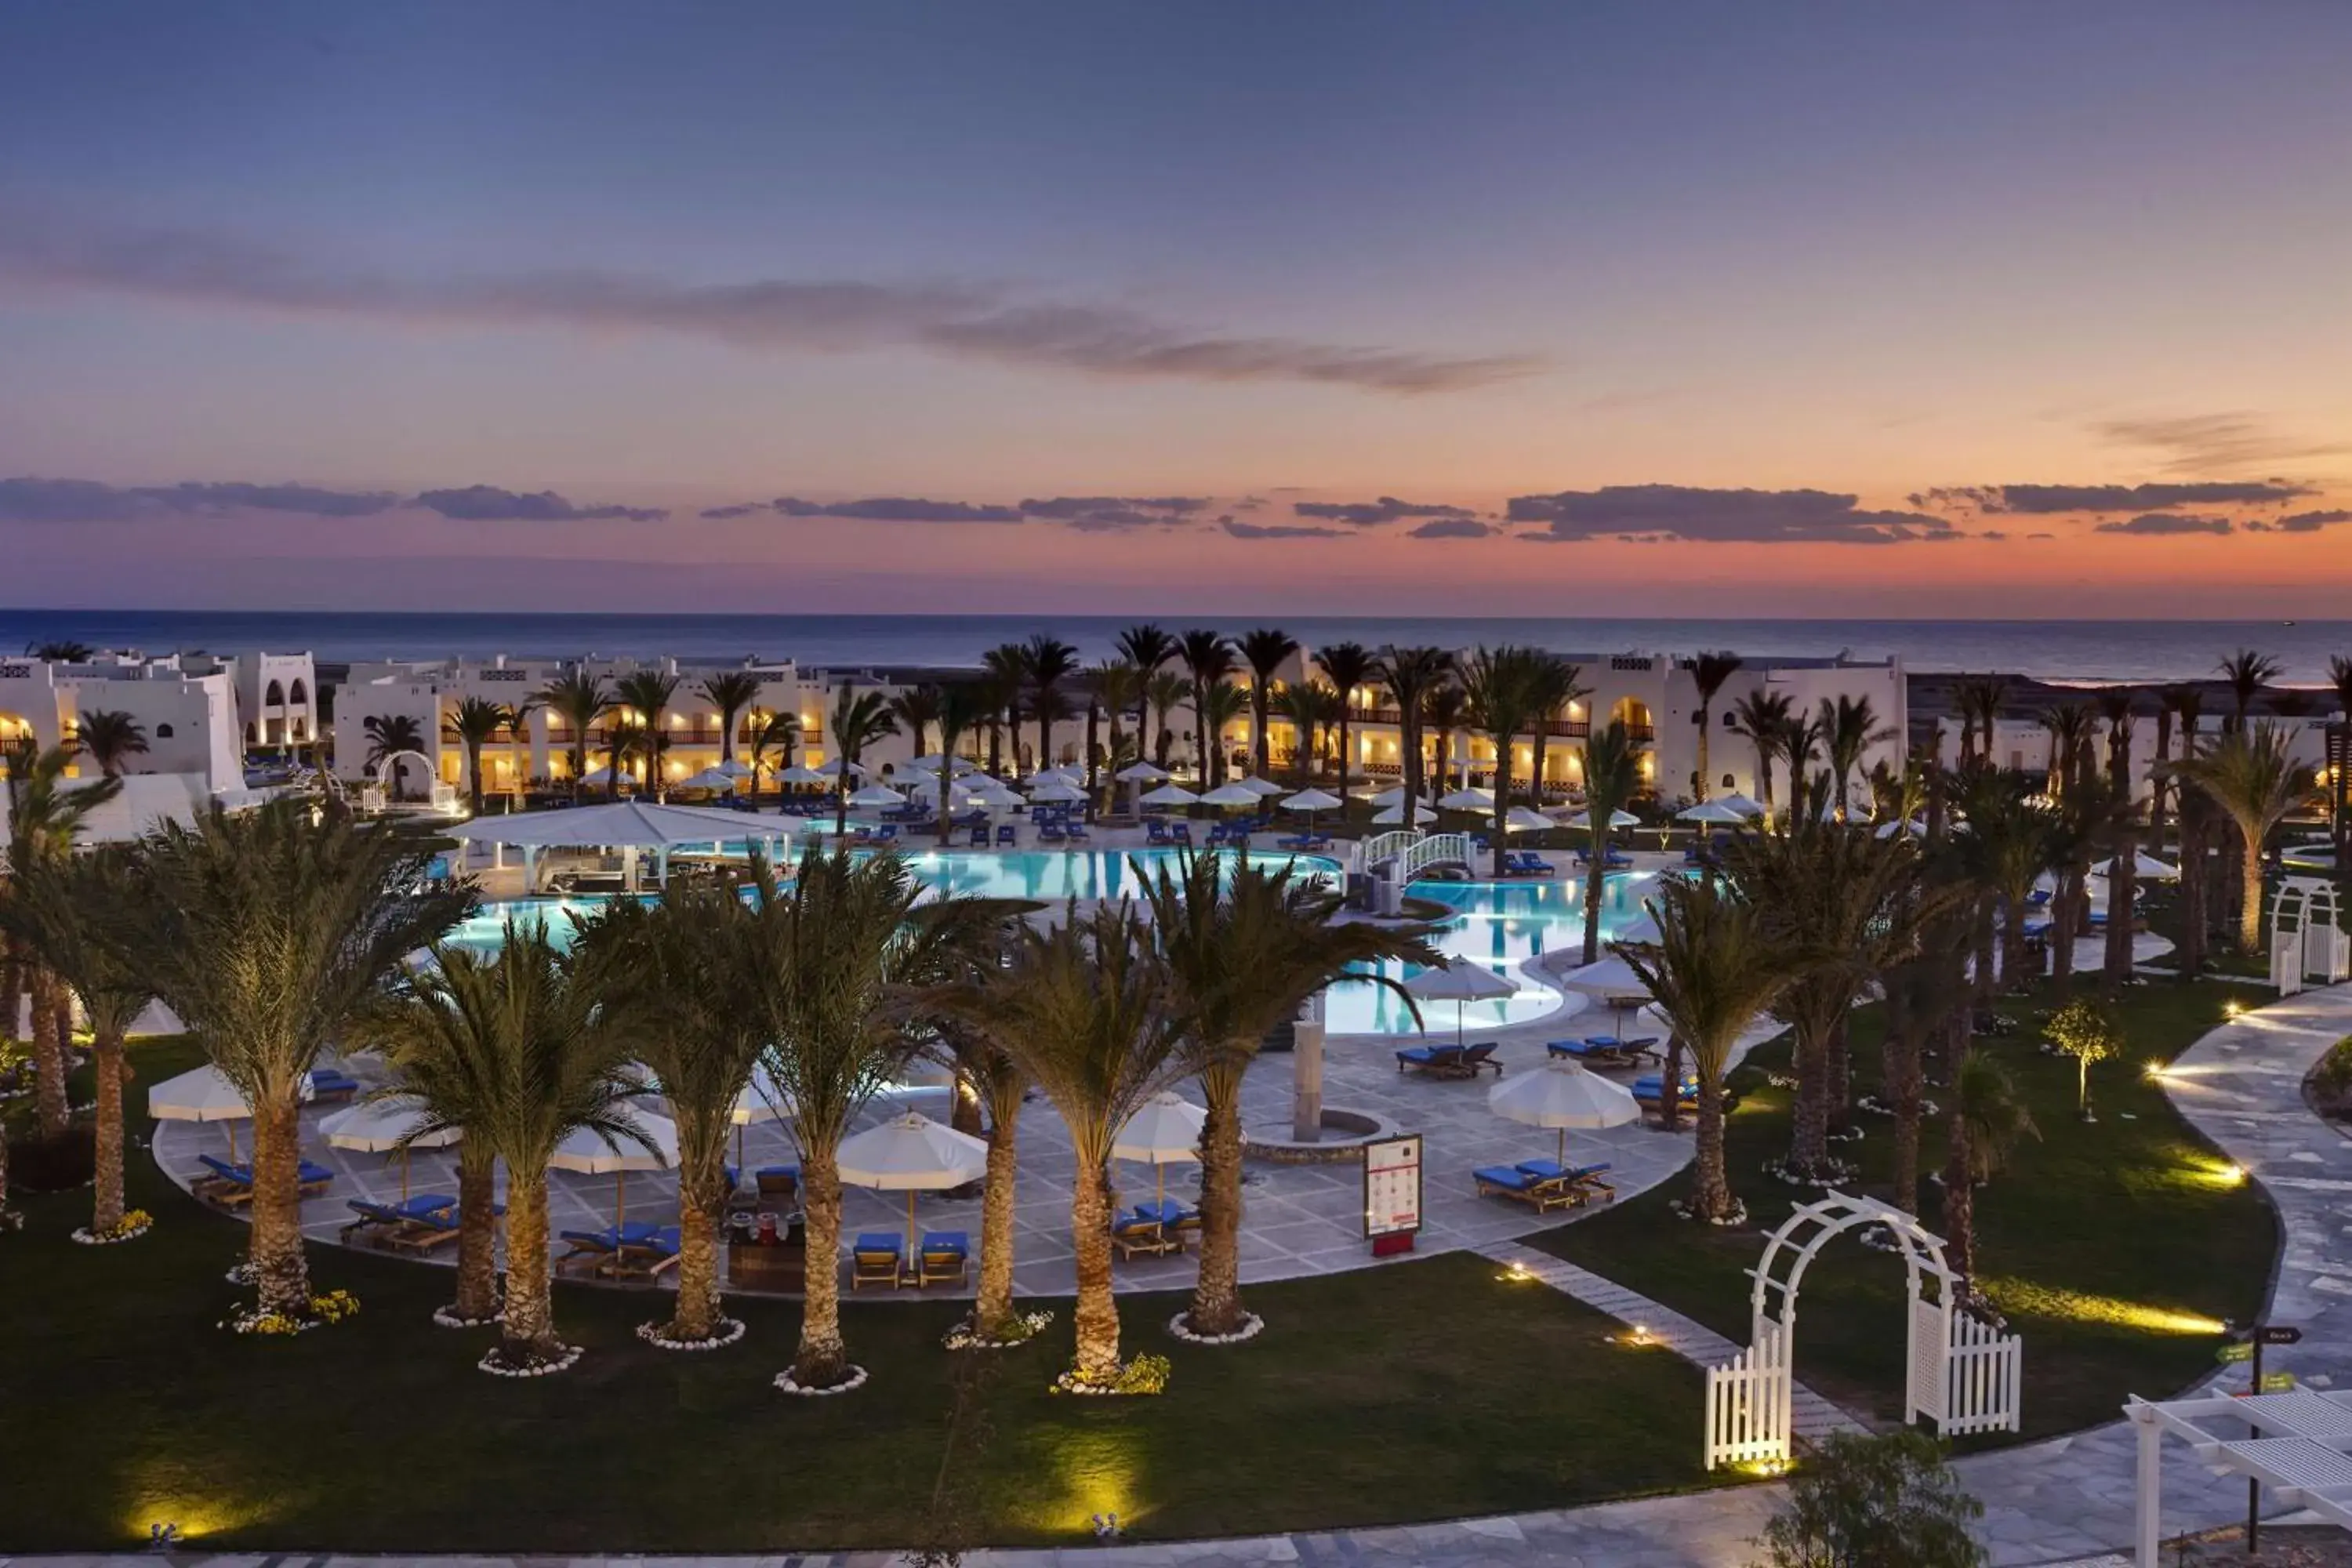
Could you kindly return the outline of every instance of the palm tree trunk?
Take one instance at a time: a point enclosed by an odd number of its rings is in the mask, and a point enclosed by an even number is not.
[[[978,1289],[973,1311],[974,1331],[984,1339],[1006,1338],[1013,1317],[1013,1281],[1018,1121],[1022,1097],[1017,1080],[993,1098],[990,1109],[989,1145],[982,1198]]]
[[[553,1328],[547,1184],[542,1170],[519,1171],[509,1165],[508,1228],[509,1258],[501,1344],[504,1357],[509,1366],[519,1367],[559,1357],[562,1352]]]
[[[124,1215],[124,1149],[123,1084],[127,1070],[121,1036],[110,1030],[95,1037],[93,1055],[96,1079],[94,1135],[95,1154],[93,1233],[104,1236],[119,1226]]]
[[[0,935],[0,1038],[14,1038],[18,1023],[24,993],[24,973],[15,942]]]
[[[1726,1172],[1722,1086],[1717,1074],[1703,1070],[1699,1075],[1691,1211],[1694,1217],[1712,1221],[1728,1219],[1735,1211]],[[1670,1079],[1662,1084],[1662,1097],[1678,1093],[1679,1085]]]
[[[2130,980],[2133,964],[2133,911],[2138,847],[2137,835],[2127,830],[2117,836],[2108,879],[2104,980],[2110,988],[2120,987]]]
[[[1082,1152],[1076,1177],[1072,1205],[1073,1239],[1076,1255],[1076,1294],[1074,1310],[1076,1346],[1073,1372],[1080,1381],[1107,1384],[1115,1381],[1120,1373],[1119,1319],[1113,1292],[1109,1203],[1107,1179],[1101,1161],[1087,1159]]]
[[[1678,1031],[1670,1029],[1662,1063],[1661,1086],[1679,1084],[1685,1045]],[[1681,1117],[1679,1094],[1662,1092],[1660,1101],[1661,1130],[1670,1133],[1679,1131]]]
[[[1706,800],[1710,783],[1710,753],[1709,743],[1711,726],[1710,704],[1703,702],[1699,710],[1700,729],[1697,743],[1696,800],[1702,804]]]
[[[1769,748],[1759,742],[1756,746],[1756,775],[1759,795],[1759,802],[1766,809],[1768,817],[1775,804],[1771,773],[1771,753]]]
[[[1531,740],[1530,807],[1539,812],[1543,809],[1545,797],[1545,766],[1547,759],[1547,726],[1550,721],[1548,716],[1539,716],[1534,722],[1534,731]]]
[[[39,1133],[44,1139],[62,1136],[70,1122],[66,1078],[65,1036],[59,1027],[58,983],[47,969],[37,964],[30,968],[29,985],[31,1003],[31,1053],[35,1069],[37,1121]]]
[[[1922,1110],[1922,1065],[1917,1038],[1906,1029],[1889,1029],[1883,1042],[1884,1095],[1895,1111],[1893,1205],[1906,1214],[1916,1215],[1919,1149]]]
[[[2240,867],[2239,945],[2248,955],[2260,953],[2263,879],[2261,854],[2261,836],[2250,823],[2240,823]]]
[[[1974,1259],[1972,1160],[1968,1129],[1958,1103],[1958,1063],[1953,1065],[1950,1093],[1953,1102],[1948,1113],[1948,1152],[1944,1173],[1943,1199],[1946,1261],[1958,1278],[1963,1289],[1972,1279]]]
[[[253,1171],[249,1258],[259,1289],[258,1306],[263,1312],[277,1312],[299,1320],[310,1316],[310,1299],[300,1221],[300,1195],[299,1188],[299,1131],[298,1105],[289,1094],[284,1100],[257,1105],[252,1125]]]
[[[803,1150],[803,1187],[808,1259],[802,1331],[791,1374],[803,1387],[830,1387],[845,1378],[848,1363],[840,1325],[839,1242],[843,1209],[835,1144],[814,1137]]]
[[[2077,934],[2076,918],[2079,906],[2071,868],[2062,868],[2057,875],[2053,896],[2050,907],[2052,917],[2050,931],[2053,977],[2062,983],[2071,979],[2074,967],[2074,951]]]
[[[849,774],[848,766],[850,759],[845,749],[840,755],[840,764],[837,771],[835,838],[837,843],[845,829],[846,805]]]
[[[481,815],[483,803],[481,773],[482,746],[478,743],[468,742],[466,747],[468,800],[471,812],[476,817]]]
[[[1269,715],[1264,679],[1260,678],[1253,686],[1254,755],[1255,775],[1263,778],[1269,770]]]
[[[1197,1281],[1186,1325],[1197,1335],[1223,1335],[1238,1331],[1245,1316],[1238,1293],[1238,1238],[1241,1212],[1242,1136],[1239,1111],[1240,1073],[1218,1068],[1200,1077],[1206,1110],[1201,1142],[1201,1238]]]
[[[2179,861],[2181,871],[2179,917],[2179,972],[2182,979],[2195,979],[2202,971],[2206,955],[2209,865],[2205,843],[2203,816],[2192,792],[2184,791],[2180,798],[2179,825]]]
[[[1828,1096],[1827,1037],[1809,1022],[1797,1029],[1792,1061],[1796,1084],[1792,1110],[1790,1163],[1794,1170],[1810,1174],[1821,1172],[1827,1163]]]
[[[708,1193],[697,1192],[695,1201],[681,1205],[680,1216],[677,1307],[664,1337],[688,1343],[706,1341],[717,1334],[722,1310],[719,1265],[719,1219],[715,1205],[704,1201]],[[713,1182],[697,1182],[697,1187],[723,1186],[723,1173],[712,1172]]]
[[[2000,984],[2017,984],[2023,956],[2022,918],[2024,906],[2021,899],[2007,898],[1998,910],[1991,900],[1983,900],[1976,913],[1972,959],[1973,990],[1977,1002],[1990,1001]],[[1996,972],[1996,919],[1999,922],[1999,966]]]
[[[1843,1131],[1851,1124],[1852,1071],[1848,1033],[1850,1014],[1843,1009],[1824,1041],[1823,1102],[1826,1128],[1832,1131]]]
[[[494,1192],[495,1156],[485,1141],[468,1140],[461,1142],[458,1159],[458,1225],[456,1300],[452,1310],[455,1316],[472,1321],[487,1321],[499,1311],[496,1251],[497,1219]]]
[[[1507,822],[1510,774],[1507,737],[1498,747],[1498,758],[1492,811],[1491,835],[1492,876],[1497,880],[1505,879],[1507,852]],[[1406,826],[1412,826],[1408,818]]]
[[[1584,893],[1583,963],[1598,963],[1601,939],[1601,911],[1605,882],[1604,871],[1608,851],[1607,813],[1588,797],[1588,820],[1591,822],[1590,864],[1586,873]]]
[[[1340,715],[1338,725],[1339,746],[1339,788],[1336,792],[1344,803],[1348,797],[1348,784],[1351,756],[1350,746],[1351,730],[1350,709],[1343,693],[1339,711]]]

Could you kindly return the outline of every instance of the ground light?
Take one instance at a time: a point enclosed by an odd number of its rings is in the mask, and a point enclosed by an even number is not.
[[[2048,1287],[2016,1279],[1985,1280],[1984,1289],[1996,1304],[2007,1312],[2103,1324],[2150,1332],[2188,1336],[2218,1336],[2227,1331],[2227,1325],[2220,1320],[2193,1311]]]

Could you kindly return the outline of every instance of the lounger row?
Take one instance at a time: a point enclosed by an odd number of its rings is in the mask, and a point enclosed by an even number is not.
[[[1198,1211],[1165,1198],[1154,1203],[1135,1205],[1128,1213],[1116,1216],[1112,1224],[1112,1244],[1122,1258],[1158,1256],[1184,1252],[1188,1237],[1199,1233],[1201,1222]]]
[[[1632,1066],[1645,1058],[1656,1057],[1661,1041],[1657,1037],[1622,1037],[1613,1036],[1599,1036],[1547,1042],[1547,1051],[1552,1058],[1570,1059],[1591,1066],[1604,1067]]]
[[[250,1164],[236,1164],[208,1154],[198,1157],[205,1170],[192,1177],[189,1189],[197,1197],[229,1208],[248,1204],[253,1196],[254,1177]],[[301,1196],[314,1196],[325,1193],[335,1179],[335,1172],[304,1158],[298,1164],[298,1184]]]
[[[1596,1199],[1610,1200],[1616,1194],[1613,1185],[1601,1179],[1612,1169],[1607,1163],[1565,1168],[1553,1161],[1529,1161],[1508,1166],[1479,1167],[1472,1173],[1480,1196],[1502,1196],[1528,1205],[1542,1213],[1555,1207],[1577,1207]]]
[[[601,1275],[651,1279],[677,1266],[681,1244],[678,1226],[648,1222],[632,1222],[594,1231],[565,1230],[559,1235],[568,1249],[555,1259],[556,1270],[584,1262],[593,1272]]]
[[[968,1279],[971,1249],[967,1233],[960,1231],[925,1232],[909,1267],[905,1238],[895,1232],[860,1233],[852,1247],[852,1289],[872,1284],[922,1289],[936,1285],[962,1286]]]
[[[1399,1072],[1413,1071],[1442,1078],[1471,1078],[1483,1068],[1500,1075],[1504,1068],[1491,1058],[1497,1047],[1496,1041],[1465,1045],[1437,1045],[1402,1048],[1395,1052]]]

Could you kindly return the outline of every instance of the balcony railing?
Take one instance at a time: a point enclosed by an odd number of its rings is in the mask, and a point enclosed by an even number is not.
[[[1547,738],[1584,739],[1589,736],[1590,725],[1586,720],[1548,719],[1538,721],[1541,731]],[[1355,721],[1402,725],[1402,712],[1397,708],[1375,708],[1358,711]],[[1538,727],[1530,725],[1517,732],[1533,735]],[[1477,732],[1469,725],[1457,726],[1457,732]]]

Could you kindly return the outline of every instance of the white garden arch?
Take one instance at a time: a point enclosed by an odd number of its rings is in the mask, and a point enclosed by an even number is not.
[[[373,766],[373,783],[362,789],[362,808],[373,815],[390,810],[394,804],[394,779],[403,759],[413,758],[425,770],[427,797],[425,809],[445,814],[456,808],[457,791],[437,777],[434,761],[416,749],[405,748],[385,753]]]
[[[2292,876],[2284,879],[2273,896],[2272,917],[2271,982],[2284,994],[2297,994],[2310,979],[2331,984],[2352,976],[2352,940],[2343,929],[2337,890],[2333,880]]]
[[[1794,1383],[1791,1358],[1797,1297],[1805,1270],[1829,1241],[1864,1226],[1884,1227],[1905,1263],[1907,1288],[1906,1422],[1929,1417],[1941,1434],[2018,1429],[2021,1341],[1958,1309],[1958,1279],[1946,1262],[1943,1242],[1911,1215],[1877,1200],[1830,1191],[1814,1202],[1798,1206],[1770,1237],[1752,1276],[1750,1347],[1723,1366],[1706,1369],[1705,1458],[1708,1469],[1722,1464],[1786,1464],[1792,1449]]]

